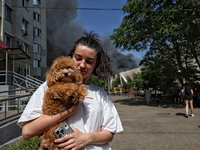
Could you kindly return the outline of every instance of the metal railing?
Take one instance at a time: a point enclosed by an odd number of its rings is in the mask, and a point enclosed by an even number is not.
[[[13,117],[18,115],[22,113],[25,107],[33,93],[30,93],[29,90],[31,89],[16,89],[18,90],[1,91],[0,94],[0,112],[3,112],[0,115],[0,122]],[[18,94],[8,95],[2,95],[3,93],[8,94],[8,92],[19,92]],[[32,90],[36,90],[37,89],[31,88]],[[24,94],[22,94],[22,91],[24,91]],[[26,93],[28,92],[29,94]],[[9,113],[9,117],[8,115]]]
[[[40,80],[33,77],[29,75],[24,76],[12,71],[0,70],[0,85],[15,85],[16,87],[21,89],[10,90],[8,91],[1,91],[0,94],[0,123],[5,120],[13,117],[18,115],[22,113],[26,105],[33,93],[33,92],[44,82]]]
[[[26,75],[26,85],[29,87],[38,87],[44,82],[40,80],[33,77],[29,75]]]
[[[0,76],[2,79],[0,80],[0,84],[7,85],[11,85],[11,84],[22,88],[27,87],[25,88],[30,87],[36,88],[38,87],[44,82],[40,80],[33,77],[29,75],[24,76],[12,71],[1,70],[0,72]]]

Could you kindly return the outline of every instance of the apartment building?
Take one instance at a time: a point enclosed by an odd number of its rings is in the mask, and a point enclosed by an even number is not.
[[[0,70],[5,70],[14,71],[22,75],[30,75],[36,78],[43,80],[47,69],[47,49],[46,26],[46,0],[0,0],[0,38],[1,42],[5,44],[8,48],[0,46]]]

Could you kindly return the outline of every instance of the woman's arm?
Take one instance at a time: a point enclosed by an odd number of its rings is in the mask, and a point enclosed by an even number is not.
[[[184,93],[184,89],[183,90],[182,88],[181,93]]]
[[[89,144],[98,145],[100,145],[108,143],[112,141],[114,135],[115,134],[107,130],[102,130],[104,131],[92,133],[88,133],[89,138],[88,139]]]
[[[101,132],[89,133],[83,133],[77,129],[75,128],[73,128],[74,132],[73,134],[67,136],[56,140],[55,143],[57,143],[57,147],[60,148],[69,149],[76,148],[74,149],[79,149],[86,146],[87,145],[91,145],[89,144],[96,145],[102,145],[111,142],[114,136],[114,134],[107,130],[99,131]]]
[[[192,96],[194,93],[192,88],[191,91]]]
[[[54,115],[47,115],[43,114],[39,117],[33,120],[25,122],[23,127],[22,130],[22,134],[25,140],[27,140],[44,132],[50,128],[51,126],[55,125],[61,121],[66,119],[68,117],[72,115],[78,110],[79,104],[80,103],[78,103],[74,105],[69,109],[61,113]]]

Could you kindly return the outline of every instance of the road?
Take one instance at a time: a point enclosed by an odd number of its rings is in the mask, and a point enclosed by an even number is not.
[[[117,109],[121,119],[123,125],[124,131],[115,135],[113,140],[110,144],[113,150],[180,150],[200,150],[200,118],[199,120],[200,112],[200,108],[199,103],[195,102],[194,111],[195,117],[191,117],[187,118],[184,117],[185,113],[185,104],[177,105],[173,104],[173,101],[160,100],[157,106],[157,101],[152,101],[152,105],[148,107],[144,98],[133,98],[126,96],[109,96],[115,105]]]

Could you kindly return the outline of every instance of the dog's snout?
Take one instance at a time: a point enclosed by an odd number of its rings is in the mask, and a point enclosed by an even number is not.
[[[68,75],[67,71],[66,73],[63,74],[67,77]]]

